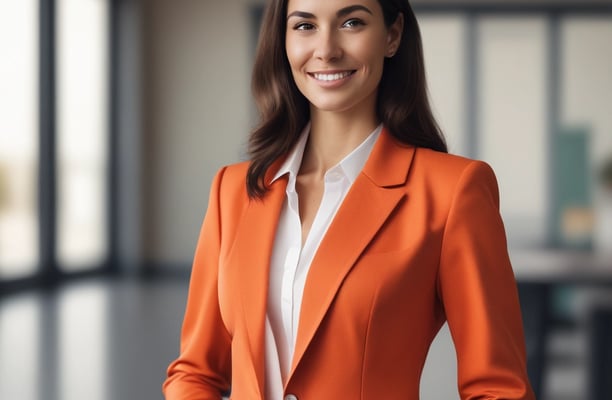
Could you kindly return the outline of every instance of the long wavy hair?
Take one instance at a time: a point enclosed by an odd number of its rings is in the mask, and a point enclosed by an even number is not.
[[[288,153],[297,141],[302,130],[310,118],[309,102],[298,89],[294,81],[285,49],[287,0],[270,0],[264,13],[252,76],[252,92],[260,114],[260,123],[252,132],[249,139],[248,152],[250,159],[246,182],[248,195],[252,198],[262,198],[268,189],[264,180],[266,172],[273,162]],[[404,26],[400,46],[392,58],[386,58],[377,96],[377,115],[393,136],[404,143],[447,153],[447,147],[442,133],[432,113],[428,98],[421,35],[417,20],[408,0],[378,0],[383,12],[386,26],[390,27],[401,13],[404,17]]]

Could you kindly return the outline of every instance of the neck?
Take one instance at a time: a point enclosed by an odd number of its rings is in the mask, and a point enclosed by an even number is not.
[[[327,170],[334,166],[363,142],[367,136],[380,124],[374,112],[370,115],[360,115],[325,112],[320,110],[311,110],[311,131],[302,162],[301,172],[313,173],[323,176]]]

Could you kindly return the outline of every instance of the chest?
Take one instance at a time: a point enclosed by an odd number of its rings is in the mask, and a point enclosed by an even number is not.
[[[311,175],[299,175],[296,181],[296,191],[294,194],[296,198],[295,203],[297,203],[298,212],[301,228],[301,242],[302,246],[305,244],[322,201],[325,190],[325,183],[323,179],[317,178]]]

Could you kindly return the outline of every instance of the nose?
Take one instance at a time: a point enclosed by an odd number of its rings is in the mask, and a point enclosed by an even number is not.
[[[314,54],[315,57],[323,61],[331,61],[336,60],[342,57],[342,47],[339,39],[336,32],[332,29],[327,29],[319,31],[315,49]]]

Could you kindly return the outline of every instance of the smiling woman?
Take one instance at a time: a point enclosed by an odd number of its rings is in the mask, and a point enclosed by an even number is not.
[[[403,18],[401,14],[389,29],[385,25],[381,8],[374,4],[373,10],[363,5],[355,5],[336,10],[333,3],[325,3],[325,7],[318,7],[319,14],[301,11],[302,7],[308,9],[308,0],[299,1],[291,1],[288,12],[286,38],[286,50],[293,77],[299,90],[309,100],[312,116],[314,107],[319,110],[338,113],[343,112],[349,117],[366,112],[370,119],[370,132],[376,125],[376,102],[377,88],[382,76],[385,55],[390,56],[398,46],[403,28]]]
[[[223,394],[235,399],[419,399],[421,374],[432,340],[447,321],[457,354],[459,392],[462,399],[534,399],[526,374],[525,350],[517,291],[507,251],[495,175],[486,163],[447,154],[445,141],[432,115],[427,96],[421,37],[415,16],[407,0],[271,0],[265,13],[253,74],[253,91],[261,113],[260,125],[250,134],[250,161],[221,168],[214,181],[195,256],[178,358],[169,366],[164,391],[167,399],[219,399]]]

